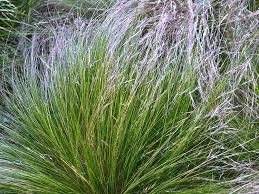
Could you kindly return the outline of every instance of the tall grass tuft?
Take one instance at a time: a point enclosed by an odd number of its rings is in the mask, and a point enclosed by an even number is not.
[[[47,45],[34,35],[31,46],[25,57],[24,69],[17,70],[14,65],[11,79],[12,93],[4,92],[4,108],[0,112],[4,119],[0,124],[0,193],[56,193],[123,194],[146,193],[150,194],[167,193],[219,193],[256,191],[258,187],[258,114],[258,51],[253,43],[259,40],[255,33],[258,19],[244,20],[254,14],[249,11],[248,1],[225,1],[188,1],[179,2],[174,0],[155,3],[151,1],[121,1],[108,10],[104,21],[77,21],[75,25],[57,27],[48,39]]]

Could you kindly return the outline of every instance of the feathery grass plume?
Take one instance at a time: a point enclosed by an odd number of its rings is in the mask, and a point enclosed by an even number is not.
[[[244,183],[243,187],[239,188],[238,190],[243,189],[245,193],[248,191],[246,186],[252,188],[253,192],[257,190],[259,185],[258,179],[259,171],[259,163],[258,159],[259,153],[259,108],[259,96],[258,90],[259,86],[258,67],[259,62],[258,59],[259,52],[258,47],[259,39],[258,26],[259,22],[258,17],[254,17],[259,14],[259,13],[249,11],[245,2],[238,2],[235,7],[231,21],[226,21],[228,30],[227,31],[228,39],[226,39],[226,44],[222,49],[226,57],[225,56],[226,63],[229,67],[226,72],[231,76],[229,86],[230,86],[231,96],[230,102],[232,105],[232,110],[237,113],[228,124],[229,128],[230,136],[236,140],[237,149],[235,150],[237,158],[242,158],[241,162],[235,161],[235,163],[227,161],[226,165],[232,165],[232,167],[243,173],[235,181]],[[238,133],[234,132],[238,129]]]
[[[228,172],[230,168],[240,172],[240,176],[232,181],[242,185],[233,191],[246,192],[252,190],[252,192],[258,189],[259,182],[256,181],[259,174],[259,163],[258,159],[259,153],[258,141],[259,135],[258,131],[259,125],[258,103],[259,97],[257,92],[258,88],[258,32],[257,28],[259,20],[255,17],[258,13],[254,13],[248,10],[248,1],[230,1],[225,4],[220,1],[219,7],[220,11],[215,12],[215,10],[209,15],[213,17],[212,24],[214,25],[212,33],[208,33],[201,38],[197,39],[199,49],[200,45],[205,45],[198,53],[203,53],[206,55],[200,55],[199,67],[201,74],[199,82],[201,95],[206,97],[214,87],[218,80],[226,79],[228,83],[227,90],[220,95],[225,98],[225,103],[214,112],[222,121],[215,133],[223,133],[227,134],[225,140],[221,141],[222,149],[229,153],[229,151],[233,153],[232,158],[228,154],[220,156],[222,164],[221,170],[223,175],[226,168]],[[207,24],[208,28],[202,29],[203,32],[210,31],[210,23]],[[212,14],[214,12],[219,15]],[[232,138],[232,141],[227,140]],[[230,143],[232,148],[229,148]]]
[[[186,53],[185,57],[197,67],[201,73],[200,88],[204,90],[208,85],[213,86],[213,82],[220,78],[220,74],[231,68],[227,63],[227,53],[231,48],[235,48],[236,39],[234,39],[237,30],[233,31],[236,26],[240,25],[244,26],[243,21],[250,20],[254,26],[258,21],[254,16],[259,15],[248,10],[249,1],[245,1],[235,0],[237,1],[201,0],[195,1],[187,0],[183,1],[173,0],[156,1],[148,0],[139,1],[120,1],[112,8],[103,24],[104,28],[109,30],[110,38],[110,44],[113,50],[125,42],[125,38],[130,34],[133,35],[129,41],[134,42],[134,37],[139,37],[141,49],[144,51],[145,59],[155,61],[171,50],[184,49]],[[255,28],[251,26],[247,28],[256,33]],[[204,97],[206,96],[206,91],[202,92]],[[256,37],[255,33],[252,37]],[[186,44],[181,44],[183,42]]]
[[[235,45],[237,51],[235,56],[231,56],[234,58],[233,62],[242,64],[239,67],[235,68],[232,74],[235,81],[232,81],[232,89],[233,93],[232,102],[235,107],[234,110],[239,114],[228,125],[233,129],[239,129],[240,133],[235,138],[237,141],[238,149],[236,152],[244,159],[242,163],[237,163],[232,167],[241,170],[239,171],[245,170],[236,181],[244,184],[243,186],[237,189],[237,191],[243,191],[247,193],[256,193],[259,187],[259,183],[258,179],[259,175],[259,129],[259,90],[258,57],[259,53],[258,52],[258,31],[256,35],[256,25],[258,25],[258,19],[256,23],[252,22],[248,25],[239,25],[240,29],[239,33],[236,33],[238,41]],[[249,33],[244,34],[244,30],[246,30],[249,29]],[[247,152],[249,149],[249,155]]]
[[[184,28],[185,28],[186,17],[188,16],[186,4],[175,1],[119,1],[115,6],[111,8],[107,17],[103,24],[104,28],[109,30],[110,40],[112,49],[116,49],[116,47],[121,45],[126,40],[123,40],[131,34],[132,36],[129,41],[135,42],[135,36],[140,38],[140,43],[139,47],[145,51],[143,59],[156,62],[156,60],[163,56],[163,54],[172,49],[178,49],[174,48],[185,36]]]

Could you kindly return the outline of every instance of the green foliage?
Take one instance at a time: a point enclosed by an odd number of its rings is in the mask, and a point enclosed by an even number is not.
[[[23,1],[19,0],[12,1],[8,0],[1,0],[0,3],[0,37],[4,37],[11,36],[19,34],[19,32],[17,29],[18,26],[23,23],[29,20],[30,18],[30,12],[33,7],[39,2],[35,0],[27,0]]]
[[[55,74],[45,78],[38,77],[37,83],[34,76],[28,77],[23,81],[19,79],[15,86],[15,95],[8,100],[6,118],[10,119],[9,125],[2,125],[6,136],[1,143],[1,182],[3,192],[6,188],[18,191],[26,191],[42,193],[162,193],[172,190],[176,190],[183,185],[196,186],[201,178],[214,172],[208,168],[212,161],[208,156],[212,151],[218,149],[218,145],[209,139],[208,128],[216,124],[218,119],[206,118],[208,108],[212,108],[220,103],[213,95],[207,103],[203,103],[193,108],[189,93],[197,88],[196,71],[186,63],[168,64],[169,68],[165,73],[161,74],[159,69],[153,68],[148,71],[136,67],[140,57],[134,50],[130,53],[134,56],[130,62],[122,58],[119,62],[114,60],[119,57],[122,53],[107,55],[107,40],[97,38],[88,50],[83,47],[85,40],[79,39],[80,45],[76,46],[77,54],[73,55],[73,49],[69,48],[64,50],[66,67],[57,59],[52,70]],[[123,68],[117,67],[119,63],[123,64]],[[73,40],[72,44],[76,45],[77,40]]]
[[[58,194],[62,193],[95,194],[117,194],[209,193],[226,193],[244,188],[245,193],[251,190],[247,185],[256,185],[259,174],[258,165],[258,120],[258,59],[254,56],[258,53],[253,43],[256,39],[255,28],[256,19],[249,21],[240,20],[247,14],[247,4],[239,2],[230,2],[212,1],[213,5],[199,3],[194,6],[193,1],[187,1],[181,4],[171,1],[159,2],[155,5],[153,1],[123,1],[114,6],[100,21],[90,20],[83,21],[77,20],[74,25],[65,24],[52,26],[45,36],[35,35],[31,40],[30,50],[25,53],[23,68],[17,68],[17,64],[11,66],[12,74],[4,76],[11,89],[6,89],[5,84],[1,89],[3,105],[0,110],[0,193],[21,193]],[[7,19],[9,26],[4,27],[5,31],[12,29],[16,24],[21,13],[29,17],[31,8],[35,1],[17,1],[1,10],[16,10]],[[108,8],[113,1],[85,1],[73,1],[47,2],[70,7],[85,8],[90,12],[92,7],[96,11]],[[8,46],[3,47],[7,53]]]
[[[92,9],[93,10],[97,10],[95,11],[106,9],[110,7],[119,0],[55,0],[51,2],[53,2],[58,3],[69,6],[76,8],[82,9],[88,9],[88,11]]]
[[[15,5],[10,2],[6,0],[1,0],[0,3],[0,28],[1,32],[0,35],[2,36],[6,34],[6,32],[10,32],[10,29],[12,29],[15,22],[16,23],[17,23],[16,16],[17,9]]]

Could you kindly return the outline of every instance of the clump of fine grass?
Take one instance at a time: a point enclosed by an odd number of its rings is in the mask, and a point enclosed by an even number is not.
[[[139,53],[127,47],[111,55],[107,54],[107,39],[96,37],[94,41],[89,43],[86,35],[80,38],[76,34],[67,41],[65,36],[56,43],[58,52],[53,63],[47,66],[48,72],[40,76],[41,69],[36,69],[32,60],[26,72],[26,77],[20,79],[15,77],[14,96],[6,98],[7,113],[5,117],[10,119],[8,125],[2,125],[5,135],[1,141],[1,180],[2,190],[25,191],[45,193],[57,193],[62,192],[73,193],[156,193],[171,192],[198,185],[202,178],[214,174],[214,170],[209,169],[208,165],[215,161],[210,156],[211,151],[219,149],[217,143],[211,141],[208,136],[207,129],[217,123],[217,119],[207,117],[209,104],[203,104],[193,108],[190,94],[197,88],[196,78],[197,74],[191,66],[181,61],[173,64],[168,63],[166,71],[161,72],[160,68],[154,66],[148,70],[138,65],[140,58]],[[219,102],[212,96],[210,101],[215,101],[215,107]],[[164,66],[167,61],[161,61]]]
[[[256,130],[258,125],[258,114],[255,108],[258,101],[258,85],[255,50],[251,43],[257,38],[252,34],[240,34],[241,29],[247,28],[253,33],[256,19],[248,22],[233,21],[237,15],[247,16],[246,4],[237,1],[219,12],[210,10],[217,10],[220,4],[195,4],[190,1],[181,5],[181,9],[188,19],[173,19],[183,26],[168,28],[174,22],[162,19],[172,17],[170,4],[157,4],[159,9],[153,9],[135,17],[134,16],[145,2],[140,6],[130,1],[129,4],[116,4],[100,26],[92,26],[92,22],[78,23],[73,27],[60,27],[49,40],[47,50],[37,39],[33,39],[31,49],[26,59],[23,71],[21,75],[14,70],[12,80],[13,95],[5,93],[4,98],[5,109],[0,111],[5,120],[0,126],[3,131],[0,142],[0,191],[6,193],[10,192],[29,193],[138,193],[224,193],[232,191],[252,190],[257,188],[258,166],[258,134]],[[243,41],[236,42],[237,37],[245,35]],[[228,20],[220,20],[227,15],[231,16]],[[133,14],[132,18],[125,20],[129,14]],[[233,30],[232,25],[240,27]]]

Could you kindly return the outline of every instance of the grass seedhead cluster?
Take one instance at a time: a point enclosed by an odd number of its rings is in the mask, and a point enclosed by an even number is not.
[[[258,135],[259,124],[258,33],[258,19],[250,16],[258,14],[251,7],[250,1],[221,1],[217,0],[199,1],[181,1],[173,0],[161,1],[124,0],[99,3],[105,8],[100,17],[84,18],[83,16],[63,25],[47,26],[44,35],[35,32],[30,40],[30,44],[23,52],[24,64],[19,64],[15,59],[11,69],[11,75],[5,80],[2,89],[3,105],[0,110],[0,193],[27,193],[58,194],[62,193],[95,194],[128,194],[201,193],[256,193],[258,189],[259,166],[258,157],[259,152]]]

